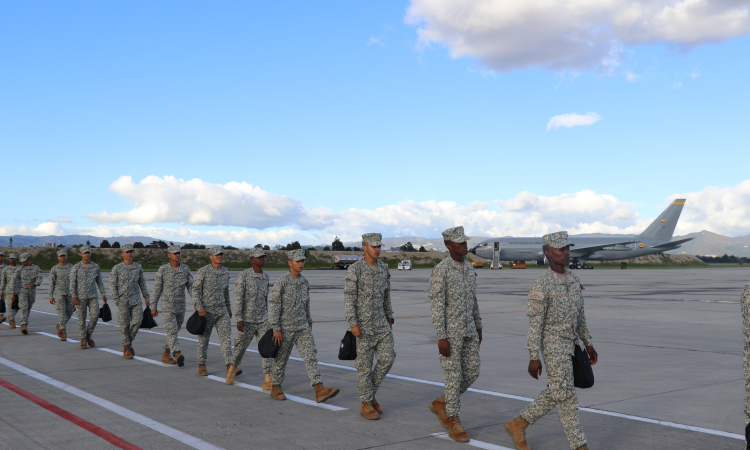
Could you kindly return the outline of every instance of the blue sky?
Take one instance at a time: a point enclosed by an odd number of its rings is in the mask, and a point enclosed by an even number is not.
[[[142,231],[177,240],[177,229],[195,239],[252,245],[257,240],[294,239],[325,242],[334,234],[354,238],[363,231],[438,236],[440,229],[464,222],[472,234],[539,234],[561,226],[575,231],[636,232],[678,194],[689,197],[679,233],[707,229],[733,235],[750,234],[750,186],[748,180],[750,38],[742,22],[732,36],[654,35],[646,39],[614,33],[618,54],[614,65],[590,60],[553,68],[555,61],[515,66],[501,53],[483,54],[486,35],[465,31],[474,48],[459,50],[448,29],[464,27],[459,18],[438,19],[430,0],[368,3],[154,2],[5,2],[0,6],[3,92],[0,113],[0,145],[6,180],[0,217],[0,234],[93,233],[106,236]],[[249,201],[246,213],[238,216],[230,195],[224,210],[215,210],[200,189],[242,182],[257,188],[245,188],[235,199]],[[596,113],[601,119],[592,125],[548,130],[547,125],[554,115]],[[163,183],[166,176],[185,181],[199,179],[202,185],[179,195],[181,183]],[[141,194],[109,188],[122,177],[130,177]],[[204,213],[197,218],[174,207],[190,209],[191,202],[204,205]],[[163,213],[103,216],[136,210],[139,206]],[[502,39],[518,39],[521,50],[527,37],[510,29]],[[139,182],[155,176],[162,181],[146,188]],[[289,207],[273,211],[278,201]],[[564,34],[547,38],[556,43]],[[434,33],[427,40],[420,30]]]

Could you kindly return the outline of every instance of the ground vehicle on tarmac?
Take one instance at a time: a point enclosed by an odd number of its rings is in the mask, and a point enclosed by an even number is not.
[[[484,263],[482,262],[472,262],[472,266],[476,269],[480,269],[484,268]]]
[[[398,270],[411,270],[412,268],[412,264],[410,260],[404,260],[400,262],[399,262],[397,266]]]
[[[526,269],[526,265],[525,261],[513,261],[511,267],[511,269]]]
[[[363,256],[355,255],[334,255],[334,264],[332,264],[332,267],[344,269],[348,269],[349,266],[364,258]]]

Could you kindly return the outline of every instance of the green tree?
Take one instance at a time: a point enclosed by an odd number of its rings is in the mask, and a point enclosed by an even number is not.
[[[259,248],[263,249],[263,244],[257,244],[253,247],[255,248]]]
[[[294,241],[294,242],[287,244],[285,248],[287,250],[292,250],[301,249],[301,245],[298,241]]]
[[[103,240],[102,241],[100,244],[100,248],[111,248],[111,246],[107,239]]]
[[[403,252],[413,252],[417,251],[411,242],[407,242],[407,243],[400,246],[400,250]]]
[[[334,240],[331,245],[331,249],[334,251],[345,251],[345,248],[343,244],[340,239],[336,236]]]
[[[265,250],[269,250],[269,251],[271,250],[269,245],[264,245],[262,248]]]
[[[353,251],[364,251],[361,248],[357,247],[353,247]]]
[[[140,242],[136,242],[133,244],[133,248],[145,248],[144,244]]]
[[[325,246],[323,250],[324,251],[331,251],[331,248],[329,246]]]
[[[112,244],[112,248],[121,248],[120,242],[116,241]]]
[[[424,246],[420,246],[419,250],[417,251],[422,252],[427,252],[427,251]]]

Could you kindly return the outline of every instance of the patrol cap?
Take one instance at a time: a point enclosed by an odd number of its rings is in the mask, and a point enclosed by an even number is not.
[[[130,251],[134,251],[134,248],[132,244],[126,244],[121,246],[120,251],[122,253],[128,252]]]
[[[292,250],[287,252],[288,258],[289,259],[296,261],[306,260],[307,258],[305,255],[305,251],[301,249],[295,249],[297,250]]]
[[[79,248],[79,253],[82,254],[87,253],[91,253],[91,249],[89,245],[85,245]]]
[[[543,245],[547,245],[551,247],[559,249],[568,246],[575,246],[568,241],[568,231],[560,231],[553,233],[547,234],[543,236],[542,241]]]
[[[67,256],[67,249],[63,248],[61,248],[56,252],[57,256]]]
[[[224,247],[220,245],[218,245],[210,248],[209,254],[212,255],[216,255],[223,254],[224,252]]]
[[[5,256],[4,252],[0,251],[0,256]]]
[[[378,233],[367,233],[362,235],[362,242],[374,247],[382,246],[382,234]]]
[[[23,262],[22,263],[30,259],[31,258],[31,254],[29,253],[22,253],[20,256],[19,262]]]
[[[456,243],[461,243],[469,241],[471,239],[465,235],[463,226],[459,226],[457,227],[449,228],[442,233],[444,240],[449,241]]]
[[[18,254],[16,253],[10,253],[9,255],[9,259],[18,259]]]
[[[172,254],[177,253],[181,253],[181,247],[178,245],[173,244],[168,247],[168,253]]]
[[[250,250],[249,255],[251,257],[259,257],[266,256],[265,252],[264,252],[263,248],[259,247],[255,247]]]

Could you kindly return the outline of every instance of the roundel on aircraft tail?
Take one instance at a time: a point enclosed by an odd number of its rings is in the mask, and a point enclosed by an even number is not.
[[[639,246],[639,248],[644,248],[644,244],[642,243],[640,243]]]

